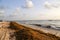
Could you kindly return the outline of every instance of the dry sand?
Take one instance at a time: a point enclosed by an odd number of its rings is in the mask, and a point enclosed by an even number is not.
[[[7,29],[9,29],[6,31],[11,32],[13,33],[14,30],[14,33],[15,34],[10,37],[14,40],[14,39],[17,40],[60,40],[60,37],[56,36],[54,34],[50,34],[55,32],[53,31],[52,33],[52,30],[48,31],[46,30],[48,29],[43,28],[39,28],[32,26],[19,24],[15,22],[9,22],[11,23],[6,23],[6,24],[7,25],[3,28],[1,29],[0,27],[1,30],[0,31],[3,29],[4,31],[6,33],[5,31]],[[8,24],[11,25],[7,28],[5,28]],[[15,38],[13,38],[13,36],[17,37]],[[8,40],[8,36],[7,35],[7,40]],[[4,24],[5,26],[5,23],[3,23]],[[58,33],[57,35],[59,35]],[[5,38],[4,40],[6,40]],[[10,30],[11,30],[12,31],[10,31]],[[3,33],[1,33],[1,34],[2,34]],[[1,35],[0,34],[0,36],[1,36]],[[9,40],[10,40],[10,39],[9,38]],[[4,30],[4,29],[5,29],[5,30]]]
[[[52,34],[54,35],[60,37],[60,30],[50,29],[49,28],[38,27],[38,26],[28,25],[28,24],[21,24],[21,25],[23,25],[30,28],[32,28],[36,30],[40,30],[40,31],[43,31],[44,33],[49,33],[49,34]],[[19,23],[20,24],[20,23]]]
[[[13,27],[11,28],[14,29],[14,27],[18,29],[16,29],[17,31],[15,32],[16,40],[60,40],[60,37],[58,37],[49,33],[46,33],[40,30],[37,30],[33,28],[22,25],[15,22],[11,22],[11,24],[9,24]]]

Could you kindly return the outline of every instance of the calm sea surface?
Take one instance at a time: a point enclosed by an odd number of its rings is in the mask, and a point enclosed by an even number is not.
[[[17,21],[24,24],[51,24],[60,25],[60,20],[24,20],[22,21]]]

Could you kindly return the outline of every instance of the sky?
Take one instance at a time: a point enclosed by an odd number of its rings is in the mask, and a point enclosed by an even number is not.
[[[1,17],[1,13],[4,14],[4,19],[11,20],[60,20],[60,0],[0,0],[0,15]],[[0,18],[0,19],[1,19],[2,18]]]

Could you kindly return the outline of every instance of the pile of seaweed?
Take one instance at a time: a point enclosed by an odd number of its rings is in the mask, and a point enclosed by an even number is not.
[[[25,26],[17,23],[15,22],[11,22],[10,24],[11,28],[17,30],[15,33],[16,39],[17,40],[60,40],[60,38],[54,35],[47,33],[41,32],[43,31],[33,29]]]

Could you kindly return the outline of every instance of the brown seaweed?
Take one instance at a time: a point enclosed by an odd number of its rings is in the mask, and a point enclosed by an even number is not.
[[[14,27],[16,27],[18,31],[15,32],[16,40],[60,40],[60,37],[58,37],[54,35],[47,33],[41,32],[43,31],[33,29],[22,25],[15,22],[11,22],[11,26]]]

